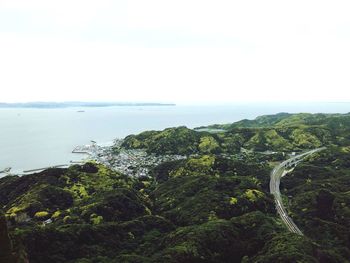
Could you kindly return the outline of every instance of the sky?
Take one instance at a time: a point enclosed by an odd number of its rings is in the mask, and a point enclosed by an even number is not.
[[[0,0],[0,102],[52,101],[128,101],[194,103],[228,103],[240,101],[350,101],[350,1],[296,0],[292,1],[250,0],[241,1],[209,0],[117,0],[62,0],[58,1],[38,0]]]

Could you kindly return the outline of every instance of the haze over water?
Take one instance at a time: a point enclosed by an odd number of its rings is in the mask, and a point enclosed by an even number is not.
[[[283,112],[296,113],[300,112],[319,113],[345,113],[350,112],[350,103],[328,103],[305,102],[301,103],[241,103],[229,105],[213,106],[161,106],[133,107],[129,106],[97,108],[30,109],[0,109],[0,170],[6,167],[12,167],[12,173],[20,173],[25,170],[63,164],[67,164],[72,160],[79,160],[83,156],[70,153],[76,145],[89,144],[92,139],[100,143],[110,142],[116,138],[122,138],[129,134],[133,134],[148,130],[160,130],[165,128],[184,125],[190,128],[219,123],[231,123],[245,118],[251,119],[261,115]],[[79,114],[78,110],[86,111]]]

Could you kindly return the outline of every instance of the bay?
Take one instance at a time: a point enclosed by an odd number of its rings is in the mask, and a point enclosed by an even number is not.
[[[319,113],[346,113],[350,111],[350,103],[310,102],[297,103],[293,102],[282,103],[239,103],[227,105],[203,105],[153,106],[123,106],[92,108],[94,107],[80,108],[39,109],[18,108],[14,109],[0,109],[0,170],[6,167],[12,167],[11,173],[21,173],[26,170],[57,165],[68,164],[71,160],[75,161],[80,160],[83,156],[72,153],[73,148],[78,145],[90,144],[91,139],[100,143],[107,143],[112,141],[116,138],[122,138],[130,134],[135,134],[147,130],[160,130],[165,128],[185,125],[190,128],[219,123],[231,123],[245,118],[251,119],[261,115],[283,112],[297,113],[302,112]]]

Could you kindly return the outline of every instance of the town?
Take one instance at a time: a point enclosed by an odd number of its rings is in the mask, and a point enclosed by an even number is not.
[[[87,154],[88,156],[82,162],[91,160],[104,165],[114,170],[129,176],[137,177],[148,176],[150,169],[164,162],[171,161],[186,159],[188,156],[178,155],[162,155],[148,154],[145,150],[139,149],[135,150],[125,149],[121,146],[123,141],[124,140],[118,139],[114,140],[112,147],[110,144],[104,145],[100,145],[93,141],[91,145],[78,146],[71,152],[79,154]]]

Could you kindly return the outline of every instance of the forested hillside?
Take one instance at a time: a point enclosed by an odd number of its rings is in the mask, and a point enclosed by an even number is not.
[[[215,127],[225,128],[224,132],[196,131],[185,127],[171,128],[161,131],[150,131],[126,137],[121,147],[129,149],[146,149],[149,154],[178,154],[187,155],[186,159],[161,163],[150,170],[149,174],[139,177],[127,176],[95,162],[89,162],[81,166],[74,165],[67,169],[50,169],[33,175],[0,177],[0,204],[4,213],[0,222],[0,262],[10,259],[14,262],[46,263],[51,262],[85,263],[90,262],[198,262],[202,263],[223,262],[349,262],[350,254],[350,144],[348,115],[279,114],[275,116],[264,116],[252,121],[244,121],[229,125]],[[270,172],[279,160],[288,158],[288,153],[315,148],[325,144],[328,149],[309,157],[281,180],[281,191],[290,215],[303,232],[304,236],[290,233],[276,213],[274,201],[269,189]],[[6,218],[11,239],[7,240]],[[269,151],[276,153],[263,153]]]
[[[206,127],[209,131],[197,131],[184,127],[170,128],[163,131],[150,131],[144,132],[138,135],[131,135],[125,138],[123,146],[132,149],[146,149],[150,153],[162,154],[166,153],[179,154],[208,153],[226,153],[233,154],[238,152],[243,148],[256,151],[298,151],[316,148],[321,146],[336,145],[345,146],[350,145],[350,114],[294,114],[280,113],[282,114],[262,116],[252,120],[244,120],[228,125],[214,125]],[[220,132],[211,133],[209,129],[224,129]]]

